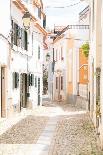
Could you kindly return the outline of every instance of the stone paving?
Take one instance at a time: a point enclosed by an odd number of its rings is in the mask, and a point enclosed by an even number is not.
[[[96,135],[92,124],[88,116],[88,114],[75,114],[77,115],[66,116],[62,116],[59,120],[57,124],[55,133],[53,139],[51,143],[51,147],[50,150],[49,155],[103,155],[103,152],[100,152],[97,146]]]
[[[43,106],[37,108],[33,111],[29,111],[28,115],[26,116],[16,123],[10,128],[0,136],[0,140],[2,144],[0,146],[0,155],[103,155],[103,152],[99,149],[97,141],[97,137],[92,123],[89,117],[89,114],[86,109],[84,105],[82,106],[78,104],[74,105],[71,105],[59,102],[57,103],[51,102],[45,101],[47,102],[44,102]],[[8,135],[10,139],[10,134],[11,135],[11,139],[14,138],[13,144],[9,144],[10,140],[8,137]],[[1,129],[5,129],[5,125],[4,127]],[[18,134],[13,134],[16,132]],[[16,137],[14,136],[12,135],[16,135]],[[2,125],[3,127],[3,122]],[[25,125],[22,124],[24,123]],[[18,139],[20,138],[21,140]]]
[[[31,144],[36,143],[46,124],[48,119],[47,117],[41,117],[33,116],[31,115],[20,121],[15,125],[0,136],[0,145],[1,143],[4,144]]]
[[[90,119],[89,114],[88,112],[84,110],[85,109],[83,105],[83,111],[81,104],[80,107],[76,105],[73,106],[69,105],[63,105],[62,107],[64,111],[64,114],[59,117],[54,135],[52,140],[51,145],[49,152],[49,155],[103,155],[103,153],[98,146],[96,133],[94,129],[94,127]]]

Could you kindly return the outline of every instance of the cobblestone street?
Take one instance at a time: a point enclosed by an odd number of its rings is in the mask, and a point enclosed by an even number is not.
[[[103,155],[103,152],[99,149],[97,141],[96,133],[94,129],[93,125],[89,117],[89,113],[85,110],[84,105],[79,104],[75,105],[71,105],[59,102],[58,103],[54,103],[46,101],[45,101],[43,105],[44,106],[39,107],[34,111],[29,112],[29,114],[23,119],[22,119],[17,123],[10,128],[0,135],[0,155],[54,155]]]

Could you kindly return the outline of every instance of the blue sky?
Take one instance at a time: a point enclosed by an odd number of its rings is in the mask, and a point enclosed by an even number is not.
[[[55,23],[55,25],[64,25],[73,24],[77,23],[78,19],[78,15],[80,11],[81,12],[87,5],[88,4],[84,2],[80,2],[80,0],[43,0],[44,5],[46,14],[47,16],[47,27],[53,28]],[[69,7],[67,7],[74,4],[78,3],[79,3],[79,4]],[[63,8],[54,8],[56,7],[65,7]]]

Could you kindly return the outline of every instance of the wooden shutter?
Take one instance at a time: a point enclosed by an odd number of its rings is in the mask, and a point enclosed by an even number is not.
[[[37,87],[37,77],[35,77],[35,87]]]
[[[15,72],[13,72],[13,88],[18,88],[19,86],[19,73]]]
[[[29,86],[31,86],[31,74],[28,75],[29,81]]]
[[[34,84],[34,74],[31,74],[31,86],[35,85]]]
[[[24,31],[24,49],[27,50],[28,50],[28,36],[27,31]]]
[[[18,46],[17,45],[18,33],[18,26],[15,22],[14,25],[14,45]]]
[[[61,76],[61,90],[63,90],[63,76]]]
[[[21,27],[21,47],[23,50],[24,46],[24,31]]]
[[[12,26],[11,39],[11,43],[13,47],[14,39],[14,23],[12,19],[11,22]]]
[[[58,77],[56,77],[56,89],[58,89]]]
[[[42,7],[38,8],[38,16],[41,20],[41,8]]]
[[[43,27],[45,30],[46,26],[46,15],[43,20]]]

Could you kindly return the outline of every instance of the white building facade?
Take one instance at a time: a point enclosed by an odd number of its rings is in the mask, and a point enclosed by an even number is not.
[[[90,115],[91,117],[97,132],[98,136],[100,139],[100,145],[103,150],[103,96],[102,98],[103,90],[102,80],[103,78],[103,56],[102,43],[103,45],[102,39],[103,41],[102,37],[103,33],[102,32],[103,26],[102,22],[103,6],[103,1],[101,0],[86,0],[90,6],[90,23],[91,27],[90,32],[90,43],[89,60],[89,91],[90,101],[89,99],[90,107]]]
[[[1,117],[6,117],[15,113],[15,112],[19,112],[24,108],[33,108],[37,105],[41,105],[42,103],[42,94],[43,84],[42,80],[43,74],[42,70],[43,56],[43,39],[46,34],[44,21],[45,19],[45,15],[43,12],[43,6],[42,1],[29,1],[17,0],[13,0],[6,2],[6,4],[4,0],[0,1],[0,19],[2,22],[0,29],[0,44],[1,58],[3,57],[4,58],[0,60],[1,67],[1,71],[0,75],[1,79],[1,101],[0,105],[1,109]],[[25,30],[22,18],[25,12],[27,12],[28,10],[32,17],[31,21],[30,28],[29,30]]]

